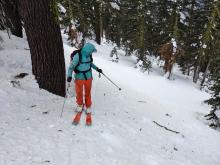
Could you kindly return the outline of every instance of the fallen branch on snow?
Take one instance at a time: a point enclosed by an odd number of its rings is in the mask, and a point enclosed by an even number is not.
[[[181,133],[176,131],[175,131],[168,128],[162,125],[161,125],[155,121],[153,121],[155,124],[163,128],[168,131],[178,134]]]

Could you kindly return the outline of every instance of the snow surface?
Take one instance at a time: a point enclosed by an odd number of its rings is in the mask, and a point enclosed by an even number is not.
[[[180,16],[180,22],[187,26],[190,24],[187,22],[186,23],[186,18],[188,14],[189,13],[183,12],[179,12]]]
[[[40,165],[44,164],[59,165],[156,165],[220,165],[220,133],[210,128],[205,120],[203,116],[209,112],[210,107],[202,102],[211,96],[199,90],[197,86],[192,83],[189,77],[185,77],[179,73],[178,69],[175,69],[173,76],[176,80],[169,80],[164,77],[161,69],[153,61],[153,68],[150,74],[142,73],[134,68],[135,64],[135,59],[120,54],[120,63],[111,62],[109,55],[113,47],[106,44],[96,45],[98,51],[94,56],[94,63],[98,66],[118,85],[122,88],[121,92],[104,77],[98,78],[98,74],[94,71],[94,77],[92,93],[93,101],[93,125],[90,127],[85,126],[85,115],[83,114],[79,126],[73,126],[71,122],[75,107],[75,98],[71,97],[67,98],[62,119],[59,117],[64,100],[64,98],[56,96],[44,90],[39,90],[33,75],[31,75],[31,64],[30,53],[26,39],[20,39],[13,36],[10,41],[5,33],[1,32],[0,33],[4,41],[2,47],[5,49],[0,51],[0,155],[0,165]],[[64,34],[64,49],[66,60],[66,68],[69,64],[69,56],[73,49],[66,42]],[[14,79],[14,76],[22,72],[30,73],[22,79]],[[178,134],[168,131],[154,123],[154,121],[161,125],[180,133]],[[10,81],[20,81],[14,88]]]
[[[66,9],[59,3],[58,4],[58,8],[60,12],[65,14],[66,13]]]
[[[173,55],[175,55],[175,54],[177,50],[176,51],[177,47],[177,43],[175,39],[173,38],[172,37],[171,42],[173,46]]]
[[[206,46],[208,45],[204,44],[203,43],[202,48],[206,49],[208,47]]]
[[[111,7],[117,10],[120,10],[120,6],[117,5],[119,4],[112,2],[110,2]]]

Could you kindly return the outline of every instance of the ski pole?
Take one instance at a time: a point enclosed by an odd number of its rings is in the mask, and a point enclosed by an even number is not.
[[[102,72],[103,75],[114,85],[120,90],[122,89],[116,85],[113,81]]]
[[[64,100],[61,112],[60,117],[61,119],[62,117],[62,116],[64,108],[65,103],[67,98],[67,94],[66,94]],[[66,90],[66,93],[68,92],[69,83]]]
[[[62,108],[60,116],[60,118],[62,118],[62,114],[63,114],[64,107],[67,97],[67,95],[65,95],[65,96]]]

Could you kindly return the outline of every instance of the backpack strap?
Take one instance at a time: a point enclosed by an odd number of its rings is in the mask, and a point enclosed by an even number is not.
[[[81,51],[80,49],[78,53],[79,57],[79,61],[77,65],[75,67],[74,71],[75,73],[78,69],[77,68],[82,62],[82,56]],[[76,71],[75,72],[75,70],[76,70]]]
[[[86,81],[87,79],[86,73],[90,71],[91,71],[92,63],[93,61],[92,54],[90,54],[90,58],[91,60],[87,62],[82,62],[82,58],[81,49],[78,53],[79,57],[79,61],[77,65],[75,67],[74,72],[77,73],[82,73]],[[82,63],[90,63],[90,68],[88,70],[82,71],[78,70],[77,68],[80,64],[84,64]]]
[[[93,60],[92,53],[91,55],[90,53],[91,62],[92,64]]]
[[[87,79],[86,73],[90,71],[91,71],[91,65],[89,69],[84,71],[80,71],[77,69],[74,70],[75,73],[82,73],[86,81]]]

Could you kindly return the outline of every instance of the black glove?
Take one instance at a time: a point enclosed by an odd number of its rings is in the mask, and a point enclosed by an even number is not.
[[[103,73],[102,70],[102,69],[97,68],[97,72],[102,73]]]
[[[68,77],[67,80],[67,82],[71,82],[72,81],[72,77]]]

